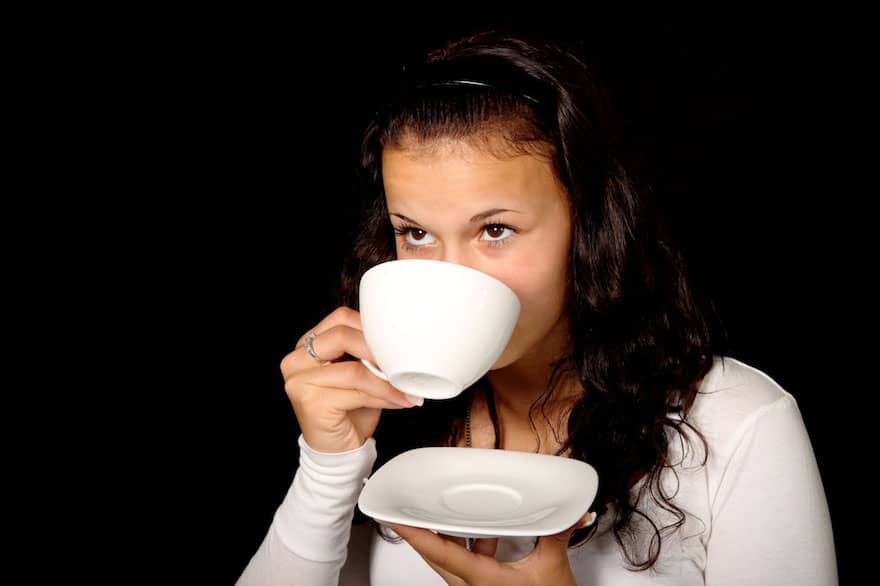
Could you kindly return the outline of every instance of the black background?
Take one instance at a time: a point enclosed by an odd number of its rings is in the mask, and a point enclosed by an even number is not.
[[[843,578],[850,544],[843,438],[848,428],[845,398],[857,388],[846,314],[855,261],[842,252],[853,234],[844,218],[859,214],[857,201],[844,186],[850,55],[835,40],[847,30],[821,20],[708,17],[635,18],[592,12],[579,17],[529,14],[468,18],[451,13],[424,17],[401,14],[402,24],[385,17],[359,15],[344,23],[327,17],[216,14],[168,20],[138,37],[137,47],[113,65],[124,70],[124,82],[106,99],[120,118],[118,151],[113,156],[120,203],[108,232],[126,246],[116,257],[105,239],[95,244],[118,274],[119,329],[136,339],[123,366],[135,368],[142,407],[151,419],[132,461],[146,469],[141,478],[166,513],[146,566],[172,555],[178,570],[203,583],[232,583],[258,546],[295,472],[297,428],[277,366],[299,337],[334,307],[333,292],[340,264],[355,229],[356,211],[350,203],[358,140],[379,87],[405,61],[444,38],[487,23],[542,28],[584,41],[626,122],[626,138],[645,175],[670,212],[696,282],[710,292],[732,340],[732,355],[766,372],[797,398],[816,452],[830,504]],[[128,31],[119,28],[117,42],[122,44]]]

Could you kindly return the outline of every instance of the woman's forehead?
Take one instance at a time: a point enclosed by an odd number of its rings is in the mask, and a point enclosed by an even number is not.
[[[499,158],[491,153],[459,144],[447,148],[443,147],[429,150],[388,149],[383,150],[383,178],[386,194],[389,199],[408,199],[458,194],[477,198],[506,196],[516,198],[531,196],[537,193],[556,192],[558,187],[551,163],[545,158],[527,154]]]
[[[506,159],[528,154],[538,157],[544,157],[550,160],[554,147],[547,142],[519,140],[512,139],[503,129],[485,129],[476,131],[464,136],[440,135],[428,138],[421,136],[410,130],[403,130],[394,141],[385,145],[383,152],[394,151],[413,158],[448,157],[452,156],[468,159],[482,160],[491,158]]]

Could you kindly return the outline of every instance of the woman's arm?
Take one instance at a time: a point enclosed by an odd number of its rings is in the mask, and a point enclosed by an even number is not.
[[[354,508],[363,485],[363,480],[369,476],[376,458],[375,440],[371,438],[359,449],[331,455],[313,451],[300,436],[300,464],[291,487],[283,502],[276,512],[266,537],[237,582],[241,586],[263,586],[287,584],[334,585],[338,583],[340,571],[346,559]]]
[[[733,451],[712,504],[713,519],[711,535],[707,547],[706,584],[710,586],[753,584],[824,586],[837,584],[836,562],[829,511],[812,446],[795,400],[787,394],[753,414],[743,425],[736,447]]]

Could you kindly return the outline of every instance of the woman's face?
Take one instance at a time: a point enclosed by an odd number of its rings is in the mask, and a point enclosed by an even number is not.
[[[500,369],[517,361],[535,349],[561,351],[567,339],[567,317],[563,314],[566,292],[571,234],[571,213],[565,189],[554,176],[550,160],[530,155],[500,158],[462,142],[448,140],[429,149],[385,148],[382,159],[384,185],[391,222],[396,232],[397,259],[435,259],[465,265],[489,274],[508,285],[518,296],[521,303],[521,313],[509,344],[492,369]]]

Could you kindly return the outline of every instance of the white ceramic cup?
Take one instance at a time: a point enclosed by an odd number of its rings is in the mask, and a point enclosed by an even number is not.
[[[472,268],[450,262],[419,259],[393,260],[374,266],[363,275],[360,283],[359,306],[364,336],[377,365],[361,360],[375,374],[406,394],[431,399],[446,399],[455,397],[485,374],[502,354],[512,334],[520,313],[520,302],[513,290],[492,276]]]

